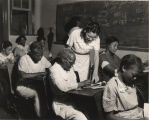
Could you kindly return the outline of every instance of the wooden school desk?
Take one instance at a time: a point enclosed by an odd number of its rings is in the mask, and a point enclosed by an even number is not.
[[[99,88],[95,89],[89,88],[80,88],[82,89],[78,89],[69,91],[69,96],[70,94],[73,99],[77,109],[81,110],[84,114],[88,116],[90,120],[105,120],[104,115],[102,104],[102,97],[104,88]]]

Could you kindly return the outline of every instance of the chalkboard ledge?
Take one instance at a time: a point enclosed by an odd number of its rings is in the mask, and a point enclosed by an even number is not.
[[[147,48],[133,47],[123,46],[119,46],[118,49],[121,50],[125,50],[136,51],[145,52],[149,52],[149,47]],[[101,48],[105,48],[105,45],[101,45]]]
[[[125,50],[136,51],[145,52],[149,52],[149,47],[147,48],[133,47],[123,46],[119,46],[119,50]],[[61,45],[65,45],[65,43],[60,41],[56,41],[55,43],[54,41],[54,44]],[[101,45],[101,48],[105,48],[105,45]]]

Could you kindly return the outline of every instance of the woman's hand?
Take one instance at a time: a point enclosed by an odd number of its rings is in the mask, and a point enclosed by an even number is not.
[[[78,87],[82,87],[88,85],[92,84],[91,83],[91,81],[90,80],[86,80],[78,83]]]
[[[91,83],[91,81],[89,80],[84,80],[86,81],[82,81],[84,82],[84,87],[86,85],[90,85]]]
[[[93,83],[97,83],[99,81],[99,77],[97,73],[93,73],[92,80],[91,82]]]

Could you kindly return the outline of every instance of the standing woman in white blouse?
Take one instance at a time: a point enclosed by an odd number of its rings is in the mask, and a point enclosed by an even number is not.
[[[78,28],[73,30],[69,35],[69,40],[68,38],[67,45],[73,50],[76,55],[76,61],[74,65],[74,70],[78,72],[79,73],[80,81],[83,81],[88,79],[89,68],[90,60],[90,52],[93,51],[94,51],[94,69],[93,73],[92,82],[96,82],[99,81],[98,71],[99,61],[99,56],[100,44],[100,40],[99,36],[100,30],[99,24],[94,22],[90,22],[82,29],[78,27]]]

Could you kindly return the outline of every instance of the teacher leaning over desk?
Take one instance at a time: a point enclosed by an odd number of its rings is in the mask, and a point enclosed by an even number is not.
[[[93,51],[94,51],[94,68],[93,73],[92,82],[96,82],[99,81],[98,71],[99,61],[99,56],[100,44],[100,40],[99,36],[100,30],[99,24],[94,22],[90,22],[83,28],[76,27],[73,31],[72,30],[69,36],[69,40],[68,38],[67,44],[74,52],[76,56],[76,61],[73,67],[75,68],[73,69],[79,73],[80,81],[83,81],[88,79],[89,68],[90,62],[90,52]]]

